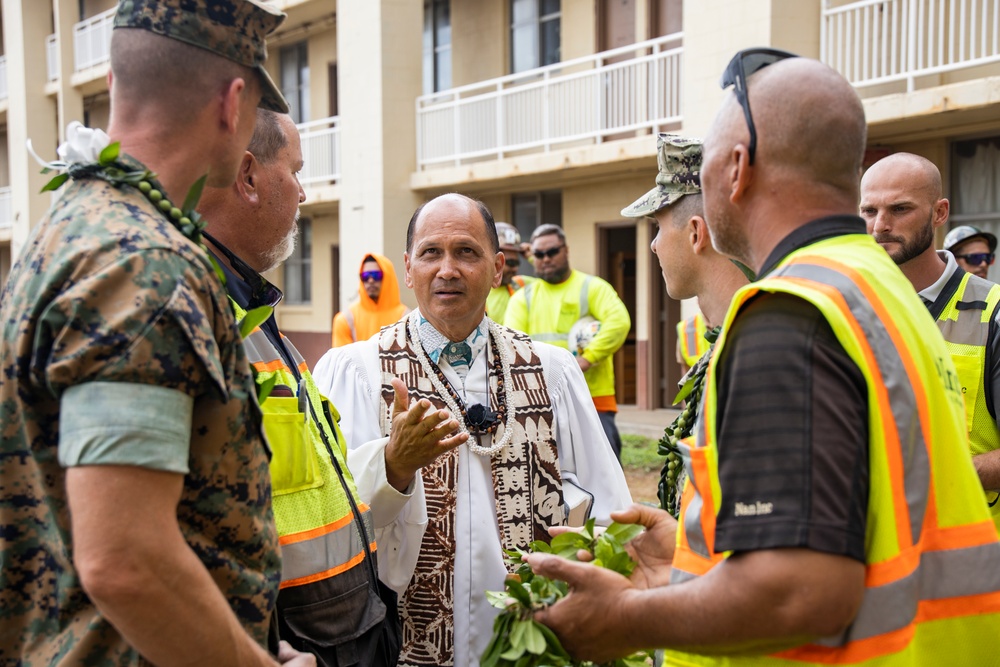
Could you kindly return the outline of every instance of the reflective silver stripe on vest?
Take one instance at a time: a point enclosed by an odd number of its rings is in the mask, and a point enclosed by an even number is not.
[[[687,341],[687,348],[686,352],[689,357],[694,356],[697,352],[697,325],[696,318],[692,318],[686,323],[685,332]]]
[[[593,277],[587,275],[581,287],[579,306],[579,315],[578,319],[581,319],[589,314],[589,285]],[[535,341],[551,343],[554,342],[568,342],[568,332],[563,333],[541,332],[543,333],[530,334],[530,338]],[[530,323],[530,300],[534,283],[528,283],[524,288],[526,307]]]
[[[863,640],[907,627],[916,618],[919,602],[927,600],[937,600],[1000,591],[1000,542],[973,547],[925,552],[921,556],[918,568],[902,579],[877,587],[867,588],[858,613],[852,624],[844,634],[815,641],[819,645],[831,647],[841,646],[848,642]]]
[[[904,467],[904,489],[907,502],[912,541],[906,545],[918,543],[926,510],[927,496],[930,480],[930,462],[919,419],[916,397],[901,357],[883,324],[857,285],[846,276],[836,271],[821,266],[793,263],[777,271],[773,276],[803,278],[835,288],[842,296],[869,343],[876,361],[876,368],[871,370],[877,373],[887,392]],[[686,511],[684,522],[687,540],[692,551],[706,558],[710,556],[701,526],[700,511],[703,498],[699,490]],[[707,432],[705,423],[701,423],[697,431],[698,447],[707,447]],[[693,483],[690,454],[684,451],[685,465],[688,469],[689,483]],[[704,415],[704,404],[699,414]],[[707,400],[708,391],[703,399]]]
[[[554,341],[568,342],[568,333],[539,333],[537,334],[533,334],[529,337],[535,341],[550,343]]]
[[[684,484],[691,484],[695,491],[694,496],[685,509],[684,523],[685,533],[690,550],[707,559],[711,557],[701,523],[701,514],[704,502],[704,495],[697,485],[692,463],[691,448],[683,442],[679,441],[677,445],[681,452],[688,479]],[[704,392],[698,414],[697,443],[699,447],[707,447],[707,433],[705,421],[703,417],[707,392]],[[679,583],[674,577],[680,575],[683,571],[675,567],[672,572],[671,583]]]
[[[331,569],[337,568],[360,556],[359,564],[365,555],[365,546],[352,516],[350,521],[336,530],[314,538],[281,546],[282,568],[282,581],[285,582],[325,572]],[[363,518],[368,535],[375,535],[370,512],[364,512]]]
[[[985,347],[988,343],[988,334],[990,326],[990,317],[983,321],[983,310],[979,309],[958,310],[956,320],[946,319],[939,319],[938,324],[944,338],[949,342],[955,344]],[[986,281],[972,280],[970,274],[963,278],[963,283],[959,288],[957,302],[961,303],[978,302],[988,303],[990,294],[995,290],[1000,290],[1000,286]]]
[[[260,363],[269,364],[276,361],[281,361],[284,366],[284,361],[267,336],[261,329],[257,328],[243,340],[249,363],[253,364]],[[297,368],[301,368],[304,362],[304,358],[294,346],[286,343],[285,347]]]
[[[911,531],[911,545],[919,541],[925,515],[930,481],[930,463],[928,449],[919,420],[917,400],[901,356],[884,325],[865,296],[853,281],[840,272],[821,266],[794,263],[776,272],[776,276],[799,277],[832,286],[840,292],[868,342],[876,361],[876,372],[887,392],[900,449],[900,456],[904,470],[904,487]],[[894,444],[889,440],[887,447]]]

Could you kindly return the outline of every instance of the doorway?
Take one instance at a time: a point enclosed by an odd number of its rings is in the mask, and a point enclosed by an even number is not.
[[[616,222],[614,223],[599,223],[597,229],[598,237],[597,242],[599,275],[610,283],[624,303],[630,315],[631,326],[624,345],[613,355],[616,389],[616,402],[620,404],[635,405],[637,398],[636,338],[635,334],[636,308],[636,229],[632,222]]]

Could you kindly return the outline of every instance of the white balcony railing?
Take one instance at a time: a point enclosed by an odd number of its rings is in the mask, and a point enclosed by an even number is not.
[[[0,100],[6,100],[8,97],[7,62],[6,56],[0,56]]]
[[[6,187],[0,187],[0,229],[13,227],[12,202],[12,192],[10,186]]]
[[[301,142],[304,165],[299,179],[302,186],[338,183],[340,176],[340,130],[338,117],[331,117],[298,125]]]
[[[111,36],[114,18],[117,8],[114,7],[77,24],[74,27],[74,57],[75,71],[80,71],[108,61],[110,52]]]
[[[47,37],[46,42],[47,72],[47,81],[52,82],[58,80],[60,68],[57,38],[56,34],[52,34]]]
[[[422,96],[417,101],[417,136],[418,168],[461,164],[466,160],[499,159],[512,152],[545,152],[575,142],[599,143],[610,136],[680,122],[682,32],[537,69]]]
[[[820,59],[840,72],[857,87],[904,81],[911,92],[917,77],[957,70],[1000,61],[1000,0],[864,0],[846,3],[841,0],[823,0]]]

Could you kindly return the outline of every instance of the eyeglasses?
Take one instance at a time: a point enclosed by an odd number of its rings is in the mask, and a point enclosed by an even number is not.
[[[551,258],[556,256],[565,246],[565,244],[542,251],[533,251],[532,253],[535,258],[539,260],[547,258]]]
[[[790,52],[767,48],[753,48],[740,51],[732,59],[727,66],[722,76],[720,84],[723,89],[733,86],[737,99],[743,110],[750,134],[749,153],[749,163],[753,165],[755,156],[757,139],[755,126],[752,117],[747,94],[747,78],[765,67],[781,60],[798,56]]]
[[[957,259],[961,259],[971,266],[979,266],[985,262],[989,266],[993,265],[995,258],[995,253],[971,253],[969,254],[961,254],[955,255]]]
[[[377,282],[382,281],[383,277],[383,272],[379,270],[375,270],[373,271],[364,271],[360,273],[360,278],[362,282],[367,282],[368,280],[372,280]]]
[[[516,268],[520,266],[520,260],[516,258],[506,259],[505,262],[506,266],[512,268]]]

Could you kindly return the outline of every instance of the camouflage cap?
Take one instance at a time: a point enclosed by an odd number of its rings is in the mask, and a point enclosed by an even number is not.
[[[233,61],[256,70],[260,78],[263,95],[259,107],[282,113],[289,113],[288,104],[264,67],[267,56],[265,37],[279,26],[285,18],[285,14],[259,0],[119,0],[113,27],[143,29],[202,48]]]
[[[698,139],[684,138],[677,135],[659,133],[657,140],[658,173],[655,187],[620,212],[622,216],[633,218],[646,217],[675,202],[686,194],[696,194],[701,192],[700,173],[702,158],[702,141]]]

